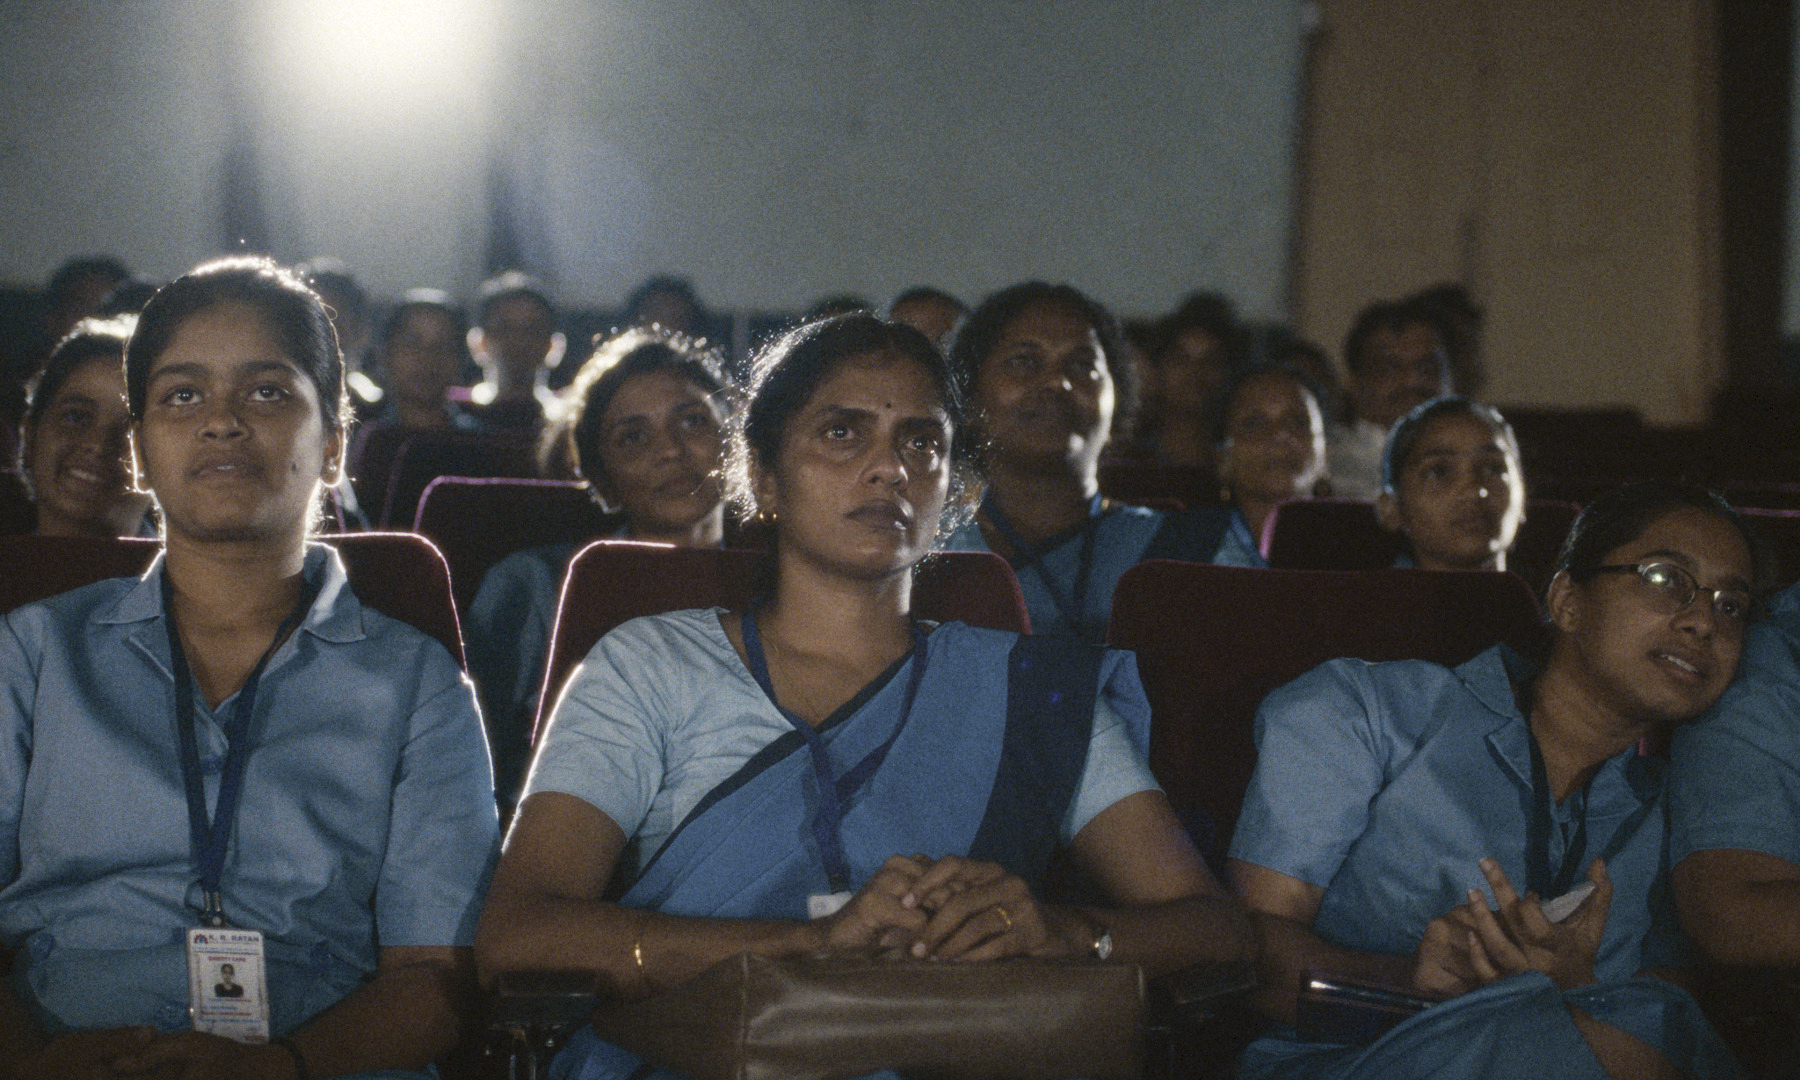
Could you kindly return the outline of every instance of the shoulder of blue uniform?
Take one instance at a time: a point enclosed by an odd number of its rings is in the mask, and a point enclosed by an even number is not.
[[[1153,516],[1154,525],[1143,555],[1144,559],[1173,559],[1196,562],[1210,562],[1218,551],[1233,524],[1234,510],[1224,503],[1170,511],[1158,511],[1137,507],[1131,509]]]
[[[16,626],[38,621],[65,626],[79,623],[124,624],[162,617],[162,590],[159,576],[147,572],[143,575],[105,579],[19,607],[6,615]]]

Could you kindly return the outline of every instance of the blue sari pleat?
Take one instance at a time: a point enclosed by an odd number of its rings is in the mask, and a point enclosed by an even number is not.
[[[1367,1046],[1351,1048],[1263,1038],[1246,1052],[1238,1075],[1247,1080],[1510,1080],[1551,1076],[1563,1080],[1607,1080],[1607,1075],[1575,1025],[1569,1008],[1578,1008],[1598,1020],[1619,1027],[1659,1048],[1683,1075],[1694,1080],[1733,1080],[1743,1075],[1720,1040],[1704,1022],[1693,999],[1679,988],[1655,978],[1641,978],[1564,992],[1542,973],[1524,972],[1440,1004],[1410,1018]]]

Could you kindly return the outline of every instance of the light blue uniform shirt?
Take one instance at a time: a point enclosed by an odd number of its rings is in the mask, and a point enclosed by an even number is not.
[[[1269,567],[1261,551],[1259,545],[1246,520],[1238,510],[1234,508],[1230,512],[1229,525],[1210,561],[1214,565],[1264,569]]]
[[[1113,592],[1121,575],[1145,558],[1145,553],[1164,525],[1165,516],[1159,511],[1137,506],[1111,505],[1087,521],[1032,564],[1015,563],[1015,569],[1035,634],[1073,637],[1093,643],[1103,642],[1108,625]],[[971,519],[948,538],[946,549],[990,551],[977,523]],[[1093,555],[1085,593],[1076,597],[1084,535],[1089,528],[1094,529]],[[1064,609],[1080,603],[1077,621],[1072,624]]]
[[[1696,851],[1730,849],[1756,851],[1800,865],[1800,588],[1798,584],[1779,595],[1771,605],[1770,617],[1753,625],[1747,634],[1737,678],[1710,712],[1678,730],[1674,738],[1671,786],[1671,859],[1676,863]]]
[[[323,587],[301,626],[271,657],[256,699],[242,798],[223,874],[224,908],[233,924],[265,933],[273,1033],[288,1032],[361,985],[375,970],[378,947],[469,945],[498,842],[491,773],[471,686],[440,642],[361,605],[350,591],[337,553],[316,545],[308,553],[307,573]],[[13,989],[47,1032],[142,1024],[172,1030],[189,1026],[184,932],[198,923],[200,904],[178,746],[159,557],[145,577],[108,580],[9,613],[0,624],[0,941],[14,951]],[[196,691],[197,732],[210,810],[226,743],[218,718],[230,715],[233,698],[212,711]]]
[[[491,735],[497,788],[502,804],[515,806],[528,762],[531,734],[563,582],[570,560],[586,543],[570,542],[534,547],[509,554],[484,574],[464,625],[470,673],[474,678]]]
[[[1373,664],[1355,660],[1333,660],[1270,694],[1256,717],[1258,761],[1232,844],[1231,856],[1294,877],[1326,890],[1312,929],[1330,944],[1403,956],[1412,952],[1429,922],[1464,902],[1470,887],[1491,893],[1477,863],[1492,856],[1519,892],[1526,891],[1526,848],[1532,801],[1529,726],[1517,707],[1503,647],[1494,647],[1454,670],[1420,660]],[[1605,857],[1614,893],[1594,971],[1601,980],[1630,978],[1642,969],[1680,963],[1680,940],[1668,891],[1662,763],[1631,749],[1603,763],[1587,788],[1554,805],[1548,857],[1557,866],[1585,801],[1587,841],[1576,882],[1595,857]]]
[[[574,673],[543,740],[526,792],[556,791],[576,796],[604,813],[638,844],[638,857],[647,860],[706,797],[772,743],[793,730],[746,667],[720,624],[721,609],[695,609],[632,620],[600,639]],[[1096,698],[1094,724],[1084,771],[1061,826],[1060,839],[1069,843],[1091,819],[1123,797],[1158,787],[1110,697],[1124,695],[1120,708],[1148,710],[1134,676],[1104,685]],[[986,684],[981,679],[993,670],[1001,671],[1013,636],[950,622],[935,629],[926,640],[931,660],[914,709],[921,711],[1006,707],[1006,683]],[[876,865],[894,852],[882,851],[873,859]]]

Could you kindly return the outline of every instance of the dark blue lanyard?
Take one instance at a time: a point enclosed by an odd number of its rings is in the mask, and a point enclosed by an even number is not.
[[[801,733],[808,745],[817,782],[819,804],[811,827],[822,856],[832,892],[848,889],[848,869],[842,846],[841,829],[844,803],[872,777],[907,724],[928,661],[925,634],[916,622],[912,623],[913,664],[898,722],[889,737],[840,778],[833,776],[827,748],[817,730],[803,718],[783,707],[775,696],[756,619],[754,606],[742,617],[742,631],[748,665],[755,680],[784,718]]]
[[[1252,534],[1247,522],[1240,511],[1233,509],[1231,513],[1230,530],[1239,543],[1247,551],[1261,556],[1259,540]]]
[[[1532,773],[1533,805],[1527,840],[1526,865],[1529,890],[1535,892],[1541,901],[1548,901],[1567,893],[1578,875],[1583,873],[1587,842],[1587,791],[1585,786],[1579,794],[1580,803],[1574,835],[1565,846],[1563,859],[1553,868],[1549,856],[1549,837],[1552,826],[1551,796],[1544,759],[1534,734],[1528,732]]]
[[[1018,564],[1019,569],[1033,569],[1043,583],[1053,603],[1068,625],[1071,634],[1080,636],[1095,551],[1097,534],[1103,507],[1102,495],[1096,494],[1090,500],[1087,518],[1083,525],[1075,582],[1070,596],[1065,600],[1055,575],[1048,570],[1042,561],[1051,549],[1051,544],[1040,549],[1024,539],[990,494],[982,501],[981,510],[1023,561]]]
[[[321,582],[308,582],[294,611],[284,621],[237,694],[231,716],[224,728],[227,743],[214,815],[209,819],[198,747],[192,676],[181,642],[174,611],[173,590],[165,568],[163,581],[165,622],[174,681],[180,755],[190,820],[190,843],[203,894],[205,922],[212,926],[226,926],[222,900],[222,875],[232,827],[239,801],[249,748],[248,732],[261,676],[277,648],[297,626],[319,594]]]

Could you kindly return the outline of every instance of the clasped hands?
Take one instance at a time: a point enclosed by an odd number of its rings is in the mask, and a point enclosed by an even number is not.
[[[1414,955],[1413,983],[1416,990],[1435,998],[1450,998],[1527,970],[1541,971],[1563,989],[1594,983],[1593,968],[1610,903],[1612,888],[1603,861],[1595,859],[1586,876],[1595,889],[1565,920],[1553,923],[1545,916],[1541,900],[1533,891],[1519,896],[1497,863],[1492,858],[1480,860],[1480,868],[1493,890],[1498,909],[1490,908],[1485,894],[1472,888],[1466,901],[1429,923]]]
[[[1077,955],[1083,951],[1086,919],[1076,911],[1040,905],[1024,881],[995,864],[951,856],[935,860],[922,855],[890,857],[879,870],[836,914],[817,921],[821,951],[894,951],[915,957],[974,962],[1020,955],[1047,956]]]

